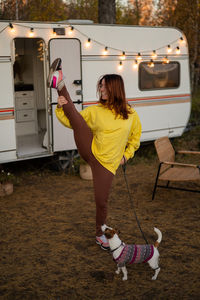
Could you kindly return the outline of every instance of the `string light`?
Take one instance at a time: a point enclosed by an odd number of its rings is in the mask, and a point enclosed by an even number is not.
[[[120,61],[118,66],[118,70],[122,70],[123,66],[122,61]]]
[[[168,45],[167,48],[167,52],[170,53],[172,52],[172,49],[170,45]]]
[[[136,60],[140,62],[142,59],[141,54],[139,52],[136,59],[138,59]]]
[[[153,50],[152,55],[152,57],[151,55],[152,59],[156,59],[157,57],[156,50]]]
[[[184,45],[186,42],[184,38],[182,37],[181,36],[180,40],[179,40],[182,45]]]
[[[126,56],[125,57],[125,52],[123,51],[120,57],[121,60],[125,60]]]
[[[105,47],[102,53],[105,57],[108,53],[108,47]]]
[[[169,60],[167,56],[166,56],[162,59],[164,64],[168,64],[169,62]]]
[[[157,52],[158,50],[162,49],[166,49],[166,53],[165,55],[168,53],[172,53],[172,49],[176,54],[181,54],[181,46],[185,44],[187,42],[186,41],[183,36],[179,36],[176,40],[173,41],[169,44],[159,48],[151,51],[147,51],[143,49],[143,53],[145,54],[145,60],[150,60],[148,64],[149,68],[154,66],[154,60],[158,57]],[[84,46],[88,49],[92,46],[92,43],[99,45],[101,48],[101,55],[104,56],[109,55],[108,53],[112,51],[117,51],[119,52],[118,56],[116,53],[115,57],[116,55],[120,60],[121,61],[125,60],[126,56],[125,52],[121,49],[116,49],[109,46],[104,46],[102,43],[87,37],[87,35],[86,35],[74,27],[75,26],[68,25],[65,27],[69,30],[66,32],[70,35],[71,35],[76,31],[81,35],[85,37],[86,39]],[[140,52],[139,51],[137,55],[136,56],[135,51],[130,51],[129,50],[128,55],[134,57],[134,60],[132,64],[133,69],[137,69],[139,65],[139,64],[142,60],[143,59]],[[15,32],[16,30],[16,26],[21,26],[23,25],[16,24],[15,23],[13,27],[13,23],[8,23],[9,25],[5,26],[10,29],[10,32]],[[59,35],[59,32],[54,28],[49,28],[51,35],[55,36]],[[160,60],[165,64],[169,63],[169,60],[167,56],[163,57],[162,58],[160,54]],[[28,33],[29,37],[33,37],[35,34],[34,30],[36,29],[34,28],[29,28],[29,32]],[[123,67],[123,65],[120,61],[118,67],[120,71]],[[22,26],[27,28],[29,27],[24,25]],[[111,52],[110,56],[113,56]],[[65,29],[63,28],[58,28],[61,29]],[[176,45],[178,44],[179,46]]]
[[[91,46],[91,39],[89,37],[85,44],[85,47],[88,48]]]
[[[30,28],[29,37],[33,37],[34,35],[34,28]]]
[[[178,47],[176,47],[176,54],[180,54],[180,48]]]
[[[152,50],[152,54],[151,55],[149,54],[152,58],[152,59],[156,59],[157,57],[157,55],[156,50]],[[122,51],[122,54],[119,56],[120,60],[125,60],[126,58],[125,51]],[[102,55],[108,55],[108,48],[106,45],[103,51],[102,49]],[[91,38],[88,38],[87,42],[85,44],[86,48],[89,48],[91,44]],[[167,52],[169,53],[173,52],[172,51],[171,45],[166,45],[168,46],[162,46],[164,47],[162,48],[167,47]],[[139,63],[142,59],[142,57],[139,51],[138,54],[136,58]],[[186,41],[182,37],[176,40],[171,43],[173,44],[179,40],[183,43]],[[94,41],[95,43],[101,45],[102,45],[101,43],[95,40]],[[116,49],[109,46],[110,49],[121,51],[118,49]],[[82,33],[78,30],[79,33],[83,35],[85,35]],[[72,25],[71,28],[73,28],[74,29]],[[163,47],[159,48],[160,49]],[[134,54],[133,55],[134,57]]]
[[[15,29],[12,23],[9,23],[10,31],[11,33],[15,33]]]
[[[74,27],[72,26],[71,25],[68,31],[68,34],[71,35],[72,35],[74,31]]]
[[[154,67],[154,63],[152,58],[149,63],[148,62],[148,66],[151,68]]]
[[[138,68],[138,61],[136,59],[133,63],[133,68],[136,69]]]

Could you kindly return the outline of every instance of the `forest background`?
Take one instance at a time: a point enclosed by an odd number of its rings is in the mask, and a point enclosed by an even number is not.
[[[176,27],[183,31],[187,39],[189,47],[191,79],[191,86],[192,92],[196,92],[199,88],[200,82],[200,37],[199,33],[200,27],[200,0],[128,0],[126,1],[118,0],[47,0],[0,0],[0,20],[44,21],[60,21],[74,19],[83,19],[92,20],[94,23],[136,25],[147,26],[171,26]]]

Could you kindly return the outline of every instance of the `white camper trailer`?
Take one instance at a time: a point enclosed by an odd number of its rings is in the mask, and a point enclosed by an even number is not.
[[[127,101],[138,111],[142,124],[142,141],[150,141],[162,136],[176,137],[182,135],[189,119],[191,106],[189,71],[188,50],[186,39],[182,32],[173,28],[130,26],[62,23],[36,23],[14,21],[12,22],[0,22],[0,159],[0,163],[48,156],[60,153],[68,158],[70,151],[76,149],[72,131],[61,125],[56,118],[54,113],[57,102],[57,92],[47,87],[46,79],[50,65],[55,58],[61,57],[67,87],[78,110],[97,103],[96,83],[101,75],[108,73],[118,73],[122,75],[125,85]]]

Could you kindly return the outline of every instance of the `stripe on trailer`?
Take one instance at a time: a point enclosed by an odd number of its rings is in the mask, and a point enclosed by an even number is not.
[[[128,98],[127,101],[131,104],[137,106],[144,106],[159,105],[174,104],[179,103],[183,103],[190,102],[190,94],[182,94],[178,95],[174,95],[160,96],[148,97],[132,98]],[[100,103],[97,101],[93,101],[89,102],[89,101],[83,103],[83,106],[89,106],[94,105]]]
[[[3,108],[5,109],[0,109],[0,120],[3,120],[14,119],[14,109],[12,108]]]
[[[173,100],[169,100],[163,101],[165,100],[160,101],[146,102],[140,102],[128,101],[131,102],[130,105],[135,107],[144,106],[148,106],[161,105],[174,104],[178,104],[183,103],[190,102],[190,98],[187,99],[184,99],[180,100],[182,99],[176,100],[178,99],[171,101]]]
[[[90,101],[92,102],[83,102],[83,105],[86,106],[95,105],[99,103],[99,101],[93,102],[95,101]]]
[[[137,106],[154,105],[163,105],[170,104],[181,103],[190,102],[190,94],[181,94],[179,95],[172,95],[162,96],[148,97],[144,97],[128,99],[128,102],[133,104]]]

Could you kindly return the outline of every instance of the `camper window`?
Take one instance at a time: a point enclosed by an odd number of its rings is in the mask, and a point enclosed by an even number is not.
[[[180,66],[178,62],[163,63],[161,62],[154,62],[153,66],[151,65],[147,62],[141,62],[139,68],[139,86],[140,90],[150,90],[159,89],[176,88],[179,86],[180,82]]]

